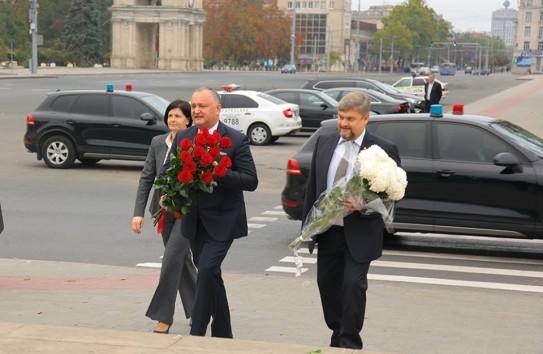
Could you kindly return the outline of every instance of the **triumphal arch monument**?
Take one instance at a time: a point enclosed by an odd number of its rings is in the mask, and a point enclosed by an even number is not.
[[[112,45],[111,66],[119,68],[153,68],[169,70],[188,70],[196,71],[203,70],[203,25],[207,14],[202,8],[202,0],[114,0],[113,5],[110,9],[112,14]]]

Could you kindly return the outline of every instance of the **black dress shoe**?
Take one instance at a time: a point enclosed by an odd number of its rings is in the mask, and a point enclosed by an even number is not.
[[[171,326],[171,323],[166,330],[162,331],[161,331],[154,329],[153,332],[154,333],[164,334],[168,334]]]

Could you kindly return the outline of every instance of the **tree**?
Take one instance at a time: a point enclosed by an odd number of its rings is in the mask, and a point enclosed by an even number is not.
[[[442,18],[436,14],[434,10],[428,7],[425,0],[409,0],[395,7],[389,16],[383,19],[384,28],[376,32],[372,42],[373,53],[376,53],[380,47],[380,40],[383,39],[383,48],[390,48],[393,37],[394,39],[394,50],[396,53],[396,46],[400,50],[402,58],[406,59],[420,57],[418,56],[426,57],[428,49],[430,43],[439,42],[445,42],[451,35],[450,24]]]
[[[285,59],[289,57],[290,47],[289,41],[290,35],[290,18],[274,4],[268,4],[260,0],[240,0],[218,1],[215,0],[204,2],[204,8],[207,12],[207,17],[204,27],[204,58],[218,61],[227,60],[236,63],[240,63],[274,58]]]
[[[68,54],[77,66],[88,66],[102,61],[102,49],[100,25],[100,13],[98,10],[96,0],[72,0],[71,6],[68,12],[64,29],[63,37]]]

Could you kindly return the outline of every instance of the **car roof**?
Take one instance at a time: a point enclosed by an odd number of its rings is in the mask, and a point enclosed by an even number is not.
[[[300,88],[302,89],[296,88],[286,88],[284,89],[274,89],[265,91],[265,93],[282,92],[303,92],[310,93],[319,94],[323,91],[311,89],[306,89]]]
[[[156,95],[152,93],[137,91],[115,90],[114,91],[98,90],[66,90],[64,91],[59,90],[51,92],[47,93],[51,96],[58,95],[81,94],[114,94],[139,97],[147,96],[152,95]]]
[[[492,123],[502,121],[502,120],[480,115],[462,115],[444,114],[438,117],[433,117],[426,113],[411,113],[407,114],[385,114],[371,117],[370,122],[378,122],[396,120],[404,121],[405,120],[436,121],[440,120],[450,122],[454,122],[475,123],[475,125],[488,125]],[[321,126],[327,126],[336,124],[337,119],[330,119],[322,121]]]

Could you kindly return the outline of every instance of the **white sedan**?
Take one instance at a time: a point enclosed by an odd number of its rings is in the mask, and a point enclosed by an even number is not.
[[[302,122],[299,113],[299,109],[298,105],[289,103],[264,93],[256,91],[244,90],[236,90],[235,88],[217,92],[221,98],[222,109],[220,116],[220,120],[224,123],[237,129],[248,136],[250,143],[256,145],[265,145],[275,141],[281,136],[295,133],[301,130]],[[223,89],[230,87],[224,86]]]
[[[428,79],[428,76],[418,76],[414,77],[410,76],[401,78],[391,85],[403,92],[414,94],[418,96],[424,96],[424,88],[425,84]],[[448,83],[442,82],[436,79],[434,80],[441,84],[443,97],[444,99],[448,94]]]

